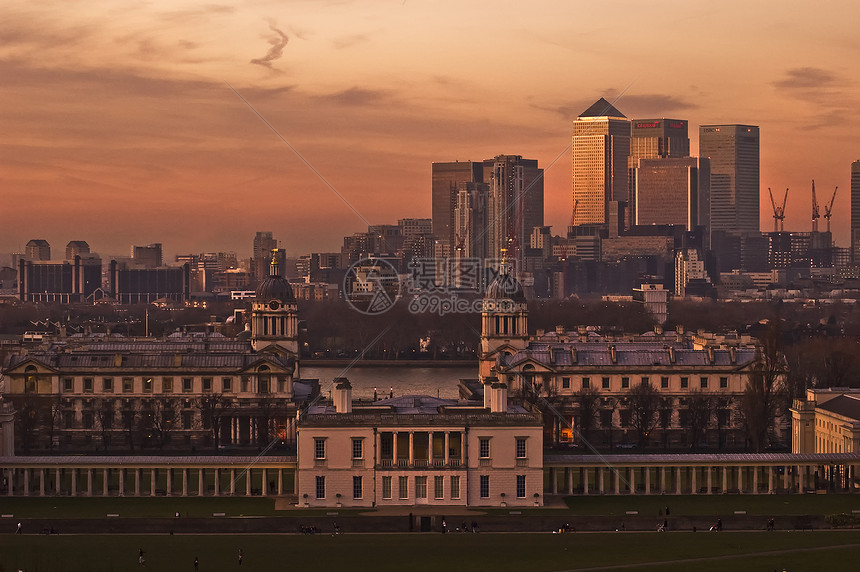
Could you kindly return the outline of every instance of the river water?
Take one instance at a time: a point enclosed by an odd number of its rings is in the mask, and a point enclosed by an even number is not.
[[[379,398],[387,397],[392,389],[395,396],[410,395],[428,395],[457,400],[459,394],[458,383],[461,378],[478,378],[477,362],[474,366],[418,367],[407,366],[387,367],[354,367],[346,372],[342,366],[324,366],[302,365],[300,374],[303,379],[319,379],[321,393],[328,397],[332,381],[336,377],[347,377],[351,383],[353,399],[373,399],[374,387],[377,388]]]

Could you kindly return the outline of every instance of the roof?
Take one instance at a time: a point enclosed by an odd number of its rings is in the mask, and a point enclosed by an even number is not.
[[[669,350],[635,342],[631,344],[618,343],[595,348],[593,343],[570,343],[550,344],[532,343],[527,348],[509,356],[505,355],[500,356],[500,364],[505,367],[514,367],[527,361],[534,361],[552,368],[564,367],[611,366],[652,366],[681,367],[685,366],[706,367],[741,367],[754,361],[756,353],[755,348],[719,349],[712,349],[714,360],[711,364],[709,350],[683,349],[673,348],[675,362],[672,362]],[[612,361],[612,351],[610,347],[615,347],[616,361]],[[572,349],[576,351],[576,361],[574,362]],[[735,354],[734,363],[732,359],[732,350]]]
[[[603,97],[602,97],[598,100],[578,116],[581,117],[601,117],[606,116],[613,117],[626,118],[626,116],[619,111]]]
[[[852,395],[840,395],[821,404],[817,405],[817,408],[823,410],[839,415],[855,420],[860,420],[860,398]]]

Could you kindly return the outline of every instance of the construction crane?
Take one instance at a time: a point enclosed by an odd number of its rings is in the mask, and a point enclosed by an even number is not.
[[[787,202],[788,188],[786,190],[782,206],[778,207],[774,200],[771,188],[768,188],[773,209],[774,227],[774,232],[782,232],[784,228],[785,208]]]
[[[836,193],[838,189],[838,185],[834,190],[831,200],[829,204],[825,206],[825,212],[823,216],[827,222],[827,232],[831,232],[831,225],[832,209],[834,204]]]
[[[812,182],[812,232],[818,232],[818,220],[820,217],[819,205],[818,205],[816,196],[814,179]]]

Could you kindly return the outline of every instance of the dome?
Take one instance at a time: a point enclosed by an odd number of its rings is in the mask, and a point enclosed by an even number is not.
[[[512,276],[506,273],[501,273],[492,280],[487,288],[485,299],[509,299],[518,302],[527,302],[522,288],[519,282]]]
[[[288,281],[282,277],[278,276],[269,276],[258,285],[256,292],[256,299],[261,302],[275,300],[289,304],[295,303],[296,299]]]

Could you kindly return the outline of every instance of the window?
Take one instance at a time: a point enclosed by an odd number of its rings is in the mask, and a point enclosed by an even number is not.
[[[392,499],[392,476],[382,476],[382,499]]]
[[[249,390],[250,380],[248,376],[243,376],[241,379],[241,391],[244,392],[248,392]]]
[[[359,499],[363,498],[362,485],[362,476],[353,476],[353,499]]]
[[[83,389],[84,393],[93,393],[94,389],[94,387],[93,378],[83,378]]]
[[[352,459],[363,459],[363,440],[360,438],[352,438]]]
[[[434,476],[434,499],[444,499],[444,476]]]
[[[605,389],[610,389],[610,378],[608,377],[603,377],[602,380],[602,388]]]
[[[624,409],[619,411],[619,418],[620,426],[625,428],[631,426],[632,412],[630,409]]]
[[[278,392],[282,393],[286,391],[287,386],[287,382],[285,377],[278,377],[277,383],[278,385],[278,389],[277,387]]]
[[[231,392],[232,390],[232,378],[230,377],[226,377],[222,378],[222,391],[225,392]]]
[[[63,391],[68,393],[73,391],[73,378],[64,378],[63,381]]]
[[[114,391],[113,386],[113,379],[111,378],[103,378],[103,388],[104,392],[111,393]]]
[[[82,424],[83,428],[88,429],[92,429],[94,424],[94,416],[92,412],[82,412]]]
[[[173,377],[162,377],[162,393],[173,393]]]
[[[212,391],[212,378],[207,377],[203,377],[205,378],[202,378],[202,391],[207,393]]]
[[[143,380],[143,392],[146,393],[152,393],[153,389],[153,379],[150,377],[145,377]]]
[[[460,499],[460,476],[451,476],[451,499]]]
[[[399,490],[399,499],[408,499],[408,480],[409,480],[408,476],[401,476],[398,478]]]
[[[415,476],[415,498],[426,499],[428,494],[427,487],[427,476]]]
[[[316,499],[325,499],[325,476],[316,476]]]
[[[525,498],[526,494],[526,475],[516,475],[516,498]]]
[[[518,437],[516,440],[516,458],[526,458],[526,438]]]
[[[486,437],[481,437],[483,438],[479,438],[479,458],[490,458],[490,439]]]
[[[325,442],[325,438],[314,438],[314,459],[326,459]]]
[[[681,377],[680,380],[680,385],[681,389],[685,389],[688,388],[689,382],[689,378],[687,377]]]
[[[565,389],[569,389],[570,387],[570,377],[562,377],[562,388]]]
[[[123,384],[123,393],[131,393],[133,392],[133,388],[134,382],[133,378],[123,378],[122,382]]]
[[[582,388],[585,389],[589,389],[590,385],[590,378],[588,377],[583,377],[582,380]]]
[[[727,388],[728,386],[728,377],[720,377],[720,388]]]
[[[73,428],[75,415],[73,411],[64,411],[63,414],[64,424],[64,428],[69,429]]]
[[[650,381],[649,377],[645,376],[641,377],[641,385],[646,386],[650,385]]]
[[[489,475],[480,475],[479,480],[480,498],[489,498]]]
[[[259,375],[258,381],[259,393],[264,394],[269,393],[270,387],[270,375]]]
[[[661,388],[666,389],[669,387],[669,377],[661,377]]]
[[[629,388],[629,377],[622,377],[621,380],[621,389],[625,389]]]
[[[708,387],[708,378],[703,376],[704,377],[700,377],[700,387],[703,388],[703,389]]]
[[[184,429],[193,429],[193,413],[189,411],[182,412],[182,421]]]
[[[182,381],[182,391],[185,393],[191,393],[193,388],[193,378],[183,378]]]

